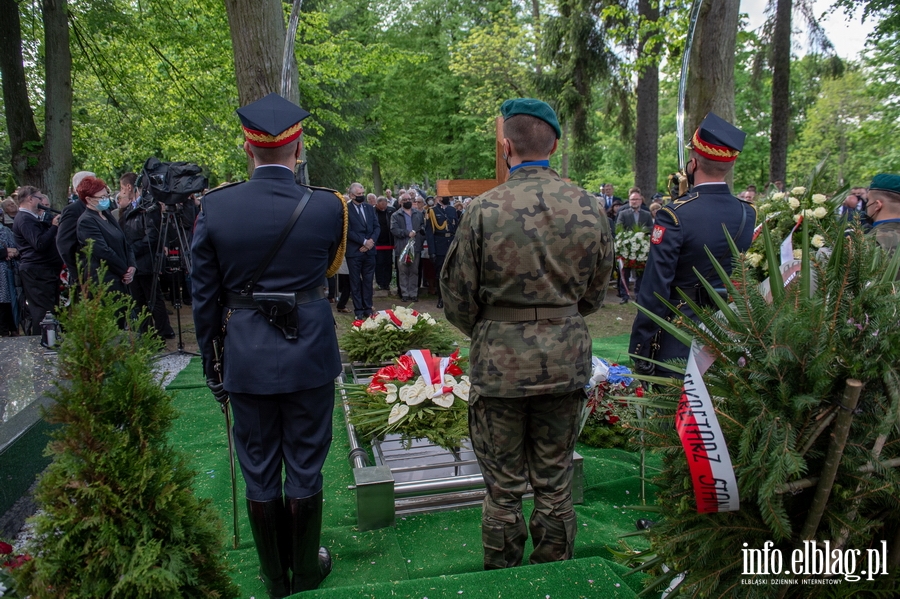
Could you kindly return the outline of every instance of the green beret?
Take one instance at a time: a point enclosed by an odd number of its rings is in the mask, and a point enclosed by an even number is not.
[[[503,117],[507,119],[517,115],[528,115],[542,120],[550,125],[553,129],[558,140],[561,136],[561,129],[555,111],[546,103],[540,100],[529,98],[517,98],[507,100],[502,104],[500,110]]]
[[[878,174],[873,179],[869,187],[869,190],[882,190],[900,194],[900,175],[890,174]]]

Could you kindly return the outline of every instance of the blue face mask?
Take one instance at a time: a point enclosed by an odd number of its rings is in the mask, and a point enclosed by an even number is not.
[[[98,203],[98,209],[102,211],[108,209],[110,205],[110,201],[109,198],[102,198]]]

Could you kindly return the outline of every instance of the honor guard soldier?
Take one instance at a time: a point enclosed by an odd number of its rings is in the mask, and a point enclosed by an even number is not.
[[[743,146],[746,134],[713,113],[709,113],[694,133],[690,146],[690,158],[685,170],[690,188],[687,193],[659,210],[652,230],[650,251],[636,303],[661,317],[673,317],[669,309],[656,297],[657,293],[677,307],[685,317],[694,319],[695,315],[687,306],[678,293],[679,288],[701,306],[714,305],[695,274],[694,268],[717,289],[725,289],[706,251],[707,247],[728,274],[732,272],[732,254],[722,226],[727,229],[741,253],[750,246],[757,214],[752,204],[733,196],[725,180]],[[660,361],[689,357],[689,348],[664,331],[642,312],[636,315],[630,340],[630,353]],[[636,360],[635,367],[638,372],[677,377],[681,375],[643,360]]]
[[[485,570],[520,566],[530,529],[534,548],[528,560],[531,564],[572,559],[577,528],[571,493],[574,448],[586,399],[584,388],[591,373],[591,339],[583,317],[601,308],[613,264],[613,242],[607,221],[595,195],[565,181],[549,166],[549,157],[556,150],[561,128],[552,107],[537,99],[516,99],[503,102],[503,149],[510,166],[509,180],[473,200],[463,215],[440,277],[447,319],[471,338],[469,418],[470,438],[487,487],[481,520]],[[522,513],[522,498],[530,481],[534,494],[534,509],[527,527]]]
[[[450,197],[438,197],[434,205],[426,210],[425,221],[425,227],[426,239],[438,280],[449,248],[455,236],[459,221],[458,211],[450,205]],[[443,301],[439,284],[437,291],[438,298],[437,303],[437,309],[443,308]]]
[[[246,484],[246,503],[263,579],[270,597],[283,597],[296,592],[316,588],[331,570],[331,556],[320,544],[323,494],[322,467],[331,444],[335,377],[342,371],[331,307],[322,289],[327,276],[335,274],[343,258],[347,217],[345,202],[338,192],[296,184],[293,168],[301,152],[301,122],[310,113],[274,93],[237,110],[245,136],[244,150],[256,166],[249,181],[217,188],[204,197],[192,244],[193,266],[194,322],[208,384],[218,400],[232,402],[236,452]],[[216,367],[214,344],[225,335],[221,370]]]
[[[900,245],[900,175],[892,174],[878,174],[873,179],[868,190],[868,200],[865,207],[865,214],[873,223],[871,230],[867,234],[875,237],[877,244],[892,256]]]

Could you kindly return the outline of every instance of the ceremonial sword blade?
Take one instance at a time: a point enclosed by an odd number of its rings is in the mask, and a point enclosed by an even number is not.
[[[692,45],[697,22],[699,17],[699,13],[703,0],[694,0],[690,15],[690,19],[682,62],[678,93],[678,104],[676,118],[676,128],[678,143],[678,153],[679,171],[683,172],[685,168],[685,146],[686,144],[684,126],[685,101],[686,89]]]

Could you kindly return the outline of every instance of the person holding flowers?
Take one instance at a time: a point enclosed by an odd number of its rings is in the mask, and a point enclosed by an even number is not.
[[[470,438],[487,487],[481,520],[485,570],[521,565],[530,528],[534,548],[528,562],[539,563],[573,558],[576,525],[571,493],[574,447],[586,398],[584,388],[591,374],[591,340],[583,317],[601,308],[614,258],[610,229],[595,196],[565,181],[549,167],[549,157],[556,149],[561,130],[554,110],[543,101],[523,98],[504,101],[500,109],[504,119],[502,147],[510,168],[509,180],[472,201],[463,215],[439,279],[448,321],[470,336],[468,414]],[[534,489],[534,510],[527,527],[522,512],[522,499],[529,481]]]

